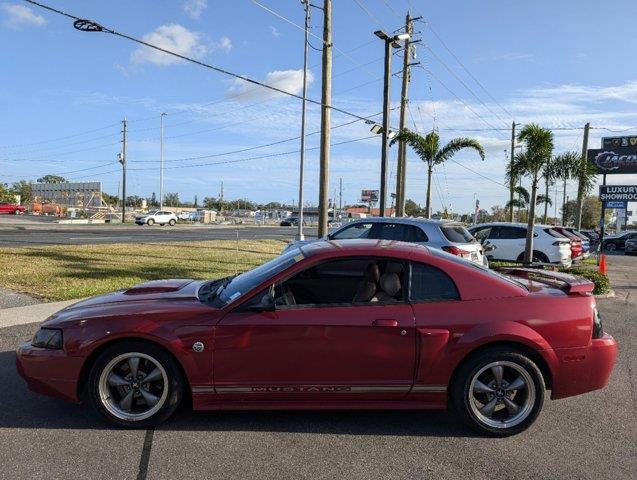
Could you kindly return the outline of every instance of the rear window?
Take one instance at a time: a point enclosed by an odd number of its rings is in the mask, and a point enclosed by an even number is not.
[[[562,238],[560,239],[567,238],[567,237],[559,232],[556,231],[556,230],[549,228],[545,228],[544,231],[550,235],[556,238]]]
[[[443,234],[450,242],[457,243],[470,243],[475,241],[473,237],[469,231],[465,227],[461,225],[444,225],[439,228]]]

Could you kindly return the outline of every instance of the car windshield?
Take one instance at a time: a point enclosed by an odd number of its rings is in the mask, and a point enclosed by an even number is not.
[[[150,211],[149,210],[148,215],[154,215],[158,214],[158,211]]]
[[[456,243],[471,243],[476,241],[471,234],[464,226],[460,225],[455,225],[442,225],[440,229],[445,237],[451,242]]]
[[[233,301],[262,283],[303,259],[304,255],[300,248],[293,248],[281,255],[251,270],[234,277],[230,282],[220,288],[222,289],[217,292],[217,297],[220,304],[225,305]]]

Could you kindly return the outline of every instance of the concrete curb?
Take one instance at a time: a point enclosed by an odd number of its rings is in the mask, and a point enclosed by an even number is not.
[[[60,302],[44,303],[26,306],[9,308],[0,310],[0,328],[39,322],[43,322],[47,318],[54,313],[68,306],[78,302],[80,300],[69,300]]]

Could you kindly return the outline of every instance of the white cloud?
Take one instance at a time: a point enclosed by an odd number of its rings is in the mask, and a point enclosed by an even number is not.
[[[277,38],[281,36],[281,34],[277,28],[273,26],[269,26],[269,29],[272,37]]]
[[[207,0],[186,0],[183,5],[184,12],[194,19],[199,19],[204,10],[207,8]]]
[[[16,28],[25,25],[32,25],[41,26],[45,24],[46,20],[42,16],[37,14],[29,7],[22,5],[16,4],[2,3],[1,6],[7,17],[6,23],[10,26]]]
[[[227,53],[228,53],[232,50],[233,46],[230,38],[226,36],[222,36],[219,40],[219,41],[214,44],[214,48],[222,50]]]
[[[208,49],[201,41],[199,34],[191,31],[180,25],[176,24],[169,24],[160,26],[152,32],[143,36],[143,40],[146,42],[182,55],[200,59],[207,53]],[[131,61],[134,63],[150,63],[163,66],[175,64],[183,61],[176,57],[145,46],[137,49],[131,55]]]
[[[294,94],[301,94],[303,85],[303,69],[297,70],[287,70],[281,71],[277,70],[268,73],[263,81],[263,83]],[[242,101],[251,100],[264,100],[278,97],[283,95],[274,91],[255,85],[249,83],[239,79],[236,79],[233,84],[228,90],[228,95]],[[308,70],[308,77],[307,75],[308,86],[314,80],[312,72]]]

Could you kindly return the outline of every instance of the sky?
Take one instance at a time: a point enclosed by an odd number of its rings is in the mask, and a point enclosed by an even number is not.
[[[102,181],[103,192],[117,194],[122,173],[116,157],[121,148],[121,119],[128,119],[128,163],[127,194],[148,197],[159,190],[160,114],[164,113],[165,192],[178,192],[182,201],[218,196],[223,181],[225,198],[292,203],[298,200],[300,101],[175,58],[106,33],[76,31],[70,20],[19,0],[0,0],[0,181],[9,183],[56,173],[75,181]],[[462,135],[478,139],[487,151],[484,163],[473,151],[462,152],[434,172],[433,209],[467,212],[477,196],[483,208],[507,203],[504,173],[512,120],[523,125],[532,122],[554,129],[556,153],[581,149],[584,123],[591,122],[589,148],[600,148],[602,136],[637,134],[637,39],[633,34],[637,1],[617,0],[600,5],[596,0],[483,1],[337,0],[333,1],[333,106],[381,122],[383,45],[372,32],[379,29],[390,33],[404,25],[407,10],[423,19],[415,23],[416,57],[411,77],[408,127],[424,133],[437,127],[443,142]],[[296,94],[301,93],[303,57],[303,8],[298,0],[218,0],[150,1],[42,0],[46,4],[185,55]],[[360,121],[331,130],[330,197],[336,198],[340,178],[343,184],[343,204],[356,203],[362,189],[379,189],[381,141]],[[308,104],[305,200],[312,205],[318,203],[319,106]],[[308,98],[320,100],[322,11],[313,7],[310,33]],[[425,204],[426,167],[410,150],[407,171],[407,198]],[[397,129],[402,50],[392,56],[391,125]],[[395,190],[396,146],[390,149],[389,190]],[[637,175],[609,176],[608,183],[635,184]],[[333,111],[332,126],[340,126],[357,118]],[[569,182],[567,193],[572,199],[577,185]]]

